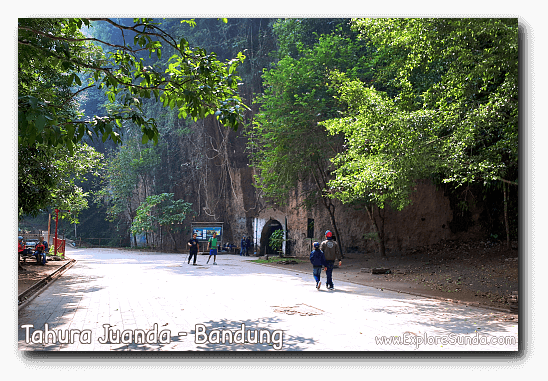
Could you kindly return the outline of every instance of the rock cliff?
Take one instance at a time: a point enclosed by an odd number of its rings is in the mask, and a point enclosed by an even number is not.
[[[192,133],[179,139],[182,168],[175,187],[177,196],[193,203],[195,212],[194,222],[224,222],[223,243],[230,242],[238,245],[242,236],[251,236],[255,245],[253,251],[258,255],[268,252],[268,238],[273,231],[281,228],[287,232],[284,253],[291,256],[306,256],[310,251],[311,243],[316,240],[322,240],[325,230],[333,230],[327,211],[320,202],[308,209],[302,206],[302,189],[308,184],[298,184],[287,206],[281,207],[269,204],[263,199],[253,184],[255,171],[250,165],[246,148],[246,138],[243,130],[235,131],[224,128],[213,118],[208,118],[192,126]],[[435,244],[441,241],[456,238],[458,232],[451,230],[454,212],[448,197],[428,179],[417,182],[415,191],[412,195],[412,204],[401,211],[395,211],[388,207],[383,211],[386,249],[389,254],[403,254],[416,247]],[[372,224],[365,210],[336,203],[335,213],[344,252],[378,252]],[[180,238],[183,244],[191,227],[187,228]]]

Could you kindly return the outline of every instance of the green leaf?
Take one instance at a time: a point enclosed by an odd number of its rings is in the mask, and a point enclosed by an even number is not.
[[[46,123],[46,119],[44,115],[40,114],[36,119],[35,124],[37,132],[37,133],[41,133],[44,128]]]
[[[81,80],[77,74],[75,74],[77,73],[73,74],[73,81],[79,86],[83,85],[82,84]]]
[[[184,38],[182,38],[180,39],[179,48],[182,50],[187,47],[189,46],[189,45],[188,41]],[[172,56],[171,59],[177,59],[180,57],[176,56]]]

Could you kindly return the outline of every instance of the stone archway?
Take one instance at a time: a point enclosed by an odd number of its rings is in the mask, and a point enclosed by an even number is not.
[[[274,249],[270,247],[269,241],[272,234],[275,231],[283,229],[283,225],[277,220],[273,219],[269,219],[265,224],[262,229],[260,237],[260,256],[269,255],[279,255]]]

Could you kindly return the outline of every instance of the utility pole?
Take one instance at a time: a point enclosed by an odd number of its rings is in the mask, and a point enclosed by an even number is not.
[[[55,225],[55,229],[54,246],[54,254],[56,257],[57,253],[57,249],[58,227],[58,217],[59,209],[55,209],[56,216]]]

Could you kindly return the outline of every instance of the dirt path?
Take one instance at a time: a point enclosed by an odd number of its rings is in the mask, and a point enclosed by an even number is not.
[[[518,291],[518,256],[517,243],[514,243],[514,249],[508,249],[505,245],[488,242],[459,243],[448,241],[434,246],[418,249],[404,256],[381,258],[372,253],[358,253],[346,254],[341,267],[334,270],[334,280],[342,280],[379,288],[451,300],[455,302],[506,310],[510,313],[517,313],[516,306],[511,297],[513,291]],[[310,272],[311,282],[313,282],[310,263],[303,257],[299,263],[283,264],[269,264],[274,266],[293,269],[303,272]],[[385,268],[391,271],[386,274],[372,274],[370,269]],[[325,272],[322,272],[322,283],[325,284]]]
[[[63,260],[50,260],[44,265],[39,265],[35,260],[31,259],[25,263],[21,263],[24,271],[18,270],[18,294],[21,294],[26,291],[35,284],[50,275],[70,261],[69,259]]]

